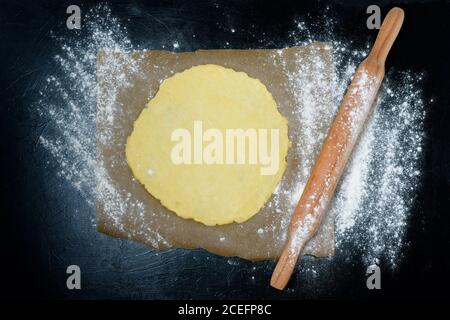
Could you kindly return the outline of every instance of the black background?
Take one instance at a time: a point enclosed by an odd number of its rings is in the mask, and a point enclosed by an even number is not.
[[[1,296],[8,298],[146,298],[150,299],[269,298],[404,298],[411,297],[436,298],[449,297],[450,257],[449,212],[450,184],[450,120],[449,77],[450,3],[443,1],[408,1],[391,3],[387,1],[194,1],[110,1],[111,12],[128,28],[131,41],[142,48],[159,49],[181,39],[179,50],[222,48],[226,38],[232,48],[277,48],[289,45],[292,40],[288,34],[296,17],[313,23],[328,5],[330,14],[340,22],[335,37],[344,41],[353,41],[355,47],[362,47],[376,36],[376,32],[366,29],[366,9],[369,4],[379,4],[383,15],[395,4],[405,9],[406,15],[404,26],[387,62],[387,71],[392,64],[399,70],[424,72],[425,102],[434,99],[434,103],[427,105],[424,175],[407,232],[408,247],[398,271],[382,273],[382,291],[368,291],[365,285],[365,266],[339,256],[333,264],[317,261],[326,269],[315,279],[306,279],[297,273],[292,280],[289,291],[280,292],[267,286],[274,262],[253,263],[215,256],[202,250],[171,250],[158,254],[141,245],[107,237],[97,233],[91,222],[92,210],[73,188],[55,175],[56,166],[44,167],[45,161],[53,159],[36,143],[45,128],[31,107],[41,83],[52,70],[52,58],[59,49],[50,36],[50,29],[59,33],[70,32],[65,25],[67,5],[79,4],[83,12],[93,6],[95,2],[77,1],[1,1],[0,6],[0,156],[0,185],[1,207],[0,258]],[[65,285],[66,267],[71,264],[80,265],[82,272],[82,291],[68,291]],[[231,37],[223,25],[229,25],[240,30]],[[194,32],[197,39],[191,41]]]

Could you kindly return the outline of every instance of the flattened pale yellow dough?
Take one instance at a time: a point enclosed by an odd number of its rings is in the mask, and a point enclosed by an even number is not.
[[[126,148],[126,157],[134,175],[145,187],[148,192],[161,201],[163,205],[181,217],[188,219],[193,219],[206,225],[220,225],[236,222],[240,223],[249,219],[261,209],[273,192],[281,178],[286,166],[286,157],[289,146],[287,120],[278,112],[277,105],[271,94],[259,80],[251,78],[245,73],[215,65],[200,65],[181,72],[163,81],[158,92],[136,120],[132,134],[128,138]],[[240,128],[271,129],[279,129],[279,162],[278,169],[274,175],[261,175],[260,164],[174,164],[170,154],[175,144],[171,139],[172,132],[178,128],[185,128],[193,133],[193,123],[200,120],[203,122],[203,132],[209,128],[217,128],[221,130]]]

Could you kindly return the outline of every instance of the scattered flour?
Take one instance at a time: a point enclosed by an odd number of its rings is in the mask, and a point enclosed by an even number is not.
[[[404,238],[410,212],[414,202],[421,172],[422,146],[424,138],[424,124],[425,113],[421,87],[422,75],[409,72],[398,72],[392,70],[385,77],[373,112],[357,143],[337,190],[330,209],[336,215],[336,229],[337,253],[362,255],[363,262],[367,264],[377,263],[381,260],[394,270],[401,258],[402,249],[407,245]],[[298,73],[290,74],[290,80],[298,88],[308,88],[304,90],[298,90],[297,103],[304,108],[295,115],[300,119],[303,142],[293,145],[304,158],[309,158],[318,152],[314,148],[318,140],[323,141],[324,136],[318,135],[320,126],[324,124],[329,126],[358,65],[368,54],[368,50],[353,50],[349,45],[333,40],[332,28],[320,35],[331,41],[336,68],[333,77],[334,108],[323,109],[321,98],[314,94],[314,88],[323,86],[320,76],[312,79],[302,76],[305,66],[299,65]],[[293,203],[297,202],[303,189],[313,163],[306,163],[305,172],[298,172],[297,185],[290,195]],[[298,23],[298,31],[291,34],[296,40],[301,33],[308,39],[315,39],[304,23]],[[365,90],[368,80],[363,74],[358,85],[350,90]],[[322,65],[319,54],[313,67],[318,74]],[[311,40],[303,41],[298,40],[298,44],[309,44]],[[354,114],[356,118],[362,115]],[[369,95],[363,92],[363,96]]]
[[[134,49],[125,29],[106,6],[98,6],[86,13],[83,29],[86,35],[76,40],[53,36],[61,45],[60,53],[54,58],[58,67],[42,86],[41,97],[37,103],[40,115],[49,125],[50,129],[43,132],[39,143],[52,155],[59,166],[58,174],[75,188],[92,207],[94,212],[96,196],[102,199],[111,215],[111,221],[120,227],[122,214],[131,206],[139,208],[142,204],[132,199],[131,195],[122,194],[119,187],[106,175],[105,164],[96,162],[96,143],[108,143],[108,135],[114,131],[114,118],[120,116],[120,111],[108,109],[116,103],[115,98],[118,91],[129,86],[128,75],[138,73],[135,61],[130,57],[119,61],[108,52],[128,52]],[[423,122],[425,115],[421,89],[421,75],[392,70],[387,76],[382,86],[376,108],[358,142],[330,207],[336,216],[336,230],[337,254],[356,253],[367,263],[378,262],[380,258],[394,268],[398,263],[405,244],[405,232],[421,173],[422,146],[424,137]],[[293,139],[293,147],[300,156],[308,159],[317,152],[317,143],[325,138],[320,128],[329,126],[336,112],[346,88],[359,62],[367,55],[368,51],[351,49],[350,45],[334,40],[330,30],[326,38],[332,45],[326,50],[332,50],[335,61],[336,69],[332,76],[333,107],[329,107],[315,91],[325,84],[324,62],[318,55],[315,61],[307,66],[299,59],[297,71],[287,74],[292,85],[303,90],[297,90],[296,101],[304,107],[293,114],[301,125],[301,144]],[[297,202],[313,165],[311,161],[304,164],[297,174],[296,185],[288,191],[279,186],[275,192],[274,209],[281,214],[282,223],[287,226],[291,212],[282,212],[279,205],[285,201],[293,210]],[[103,110],[97,110],[96,72],[119,80],[104,89],[111,100],[106,102]],[[296,22],[296,27],[290,35],[297,45],[309,44],[316,37],[304,22]],[[105,57],[109,62],[104,70],[95,70],[98,50],[105,50]],[[96,142],[96,117],[103,117],[108,126]],[[159,234],[149,228],[149,232],[157,244],[164,241]],[[312,71],[317,76],[312,79],[304,76]],[[173,49],[179,49],[179,42],[174,42]],[[265,229],[259,229],[256,233],[263,235]],[[316,269],[308,269],[316,275]],[[314,70],[303,70],[308,66]],[[154,174],[150,168],[148,174]]]

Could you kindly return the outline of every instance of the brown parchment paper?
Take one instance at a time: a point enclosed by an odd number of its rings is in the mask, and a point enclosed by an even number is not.
[[[139,182],[134,179],[125,159],[125,141],[132,131],[134,122],[149,100],[155,95],[162,80],[193,66],[204,64],[216,64],[245,72],[251,77],[259,79],[273,95],[282,114],[288,118],[290,139],[292,143],[301,143],[301,141],[293,141],[293,134],[299,125],[292,117],[295,108],[303,108],[295,100],[295,91],[304,88],[293,88],[288,74],[294,74],[300,59],[302,63],[312,63],[312,59],[319,57],[325,64],[323,77],[330,85],[321,86],[316,94],[321,95],[321,100],[331,104],[331,79],[333,64],[330,50],[325,49],[325,43],[314,42],[310,45],[276,50],[267,49],[255,50],[201,50],[193,52],[141,51],[131,53],[138,62],[138,68],[147,76],[132,78],[130,87],[119,90],[113,107],[123,109],[119,118],[114,121],[114,130],[108,144],[97,142],[97,155],[111,181],[123,194],[125,199],[137,200],[141,206],[128,206],[126,212],[120,216],[120,221],[110,209],[108,197],[97,197],[97,231],[116,237],[125,238],[146,244],[156,249],[162,249],[171,247],[188,248],[202,248],[217,254],[227,256],[237,256],[251,260],[276,259],[280,254],[286,238],[289,219],[293,209],[292,204],[278,202],[273,196],[257,214],[245,223],[210,227],[194,221],[181,218],[161,205],[159,201],[149,194]],[[311,240],[303,252],[319,257],[333,256],[335,247],[334,216],[328,214],[315,238]],[[288,165],[282,180],[287,191],[293,190],[296,184],[295,169],[304,161],[291,146],[287,157]],[[111,74],[106,77],[98,76],[98,110],[102,108],[107,100],[102,87],[114,81]],[[97,62],[98,69],[108,62],[103,53],[99,52]],[[97,138],[105,128],[101,117],[97,117]],[[315,154],[319,151],[320,145],[318,141]],[[325,133],[327,126],[318,130]],[[314,77],[318,75],[311,74],[307,76]]]

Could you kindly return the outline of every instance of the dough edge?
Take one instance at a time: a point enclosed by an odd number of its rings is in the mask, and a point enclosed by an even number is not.
[[[280,113],[278,104],[267,87],[260,79],[251,77],[245,71],[238,71],[231,68],[216,64],[209,63],[207,64],[201,64],[192,66],[174,74],[164,79],[155,93],[148,101],[133,123],[133,130],[127,138],[125,147],[126,159],[133,176],[137,182],[144,186],[145,190],[153,197],[159,201],[163,206],[179,217],[185,219],[189,219],[207,226],[224,226],[233,223],[243,223],[249,220],[253,217],[266,205],[268,201],[273,195],[282,179],[287,167],[287,160],[288,152],[292,144],[289,138],[289,131],[288,120],[284,115]],[[161,89],[166,85],[169,80],[193,69],[201,67],[209,67],[220,68],[233,71],[240,76],[257,82],[258,84],[273,101],[276,107],[276,111],[279,115],[281,120],[286,128],[287,141],[286,146],[280,154],[284,154],[284,157],[280,158],[279,169],[275,175],[277,178],[273,180],[268,192],[264,196],[264,200],[259,207],[251,212],[250,211],[240,219],[223,219],[219,222],[210,222],[215,219],[208,221],[196,218],[195,214],[193,215],[186,212],[181,208],[157,195],[143,182],[139,178],[134,168],[130,164],[128,152],[129,152],[129,142],[136,128],[137,120],[140,119],[143,113],[148,112],[152,101],[157,97]]]

